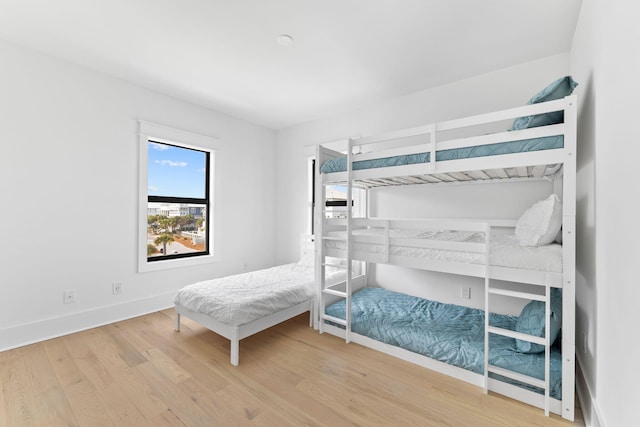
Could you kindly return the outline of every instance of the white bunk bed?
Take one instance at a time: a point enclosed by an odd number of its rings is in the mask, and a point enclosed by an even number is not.
[[[241,274],[199,282],[182,288],[175,297],[175,330],[180,332],[180,319],[183,315],[206,327],[212,331],[230,340],[230,360],[232,365],[237,366],[239,362],[239,341],[245,338],[305,312],[310,311],[310,326],[314,326],[315,292],[313,256],[313,237],[303,235],[301,245],[301,257],[299,262]],[[344,272],[336,271],[328,275],[328,281],[344,279]]]
[[[316,276],[320,333],[327,332],[438,371],[544,409],[570,420],[574,419],[575,312],[576,100],[575,95],[544,102],[533,101],[531,105],[393,132],[382,135],[348,140],[347,155],[318,145],[316,155],[317,163],[315,196]],[[484,278],[485,288],[485,313],[491,313],[489,301],[497,295],[541,302],[544,306],[545,330],[550,331],[552,289],[562,289],[561,376],[562,396],[550,397],[549,361],[553,342],[549,334],[539,337],[493,326],[484,314],[484,373],[472,372],[369,337],[351,330],[352,297],[355,291],[366,286],[366,277],[353,274],[354,261],[388,264]],[[352,200],[353,188],[439,183],[494,182],[530,179],[551,179],[562,204],[562,243],[535,248],[521,247],[513,233],[518,221],[509,221],[355,218],[351,208],[346,209],[344,218],[326,218],[324,203],[327,185],[345,185],[347,190],[347,200]],[[489,336],[507,337],[544,346],[544,378],[540,380],[492,365],[489,360]],[[336,257],[346,260],[347,279],[335,285],[326,283],[325,267],[334,266],[326,257]],[[535,127],[506,131],[494,129],[513,119],[536,121]],[[341,318],[327,314],[326,307],[337,300],[343,302],[346,310]],[[551,124],[541,125],[540,117],[556,115]],[[539,388],[543,394],[513,384],[514,382]],[[527,291],[509,286],[506,282],[526,284]],[[398,158],[413,164],[385,165],[399,163]],[[525,255],[521,257],[513,255],[519,251]],[[509,378],[507,383],[495,377]]]

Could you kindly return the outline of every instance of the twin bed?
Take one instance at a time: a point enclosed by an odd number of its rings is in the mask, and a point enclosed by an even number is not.
[[[245,338],[305,312],[310,312],[310,326],[314,326],[315,292],[313,253],[313,241],[311,237],[302,237],[300,262],[194,283],[181,289],[174,299],[176,313],[175,328],[179,332],[181,316],[189,318],[230,340],[230,362],[236,367],[239,363],[239,341]],[[344,271],[334,271],[329,274],[329,281],[344,280]]]
[[[315,204],[315,255],[307,244],[299,263],[194,284],[181,290],[175,298],[177,331],[182,314],[231,340],[231,364],[238,365],[239,340],[309,310],[311,323],[318,329],[393,355],[545,409],[572,421],[574,416],[575,322],[575,257],[576,107],[575,96],[569,96],[576,84],[568,77],[558,80],[535,96],[527,106],[348,141],[347,155],[318,145],[315,200],[325,201],[327,185],[346,185],[348,201],[354,188],[457,182],[502,182],[515,179],[553,179],[555,194],[531,207],[519,220],[457,220],[354,218],[352,209],[346,209],[346,218],[327,218],[323,202]],[[478,310],[426,300],[367,285],[366,264],[382,263],[483,278],[485,283],[485,310]],[[489,301],[496,296],[530,300],[519,317],[492,313]],[[483,125],[516,119],[510,130],[487,132]],[[533,290],[493,285],[495,281],[529,285]],[[482,130],[477,133],[469,131],[478,125]]]
[[[297,264],[288,264],[267,269],[195,283],[180,290],[175,298],[176,320],[176,331],[180,331],[180,317],[185,316],[195,321],[230,340],[230,354],[231,364],[237,366],[239,362],[239,344],[240,340],[300,314],[309,311],[313,326],[313,288],[314,284],[312,270],[296,270]]]

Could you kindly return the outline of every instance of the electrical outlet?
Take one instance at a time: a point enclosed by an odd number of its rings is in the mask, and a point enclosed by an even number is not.
[[[113,282],[112,287],[112,291],[113,295],[120,295],[122,292],[122,283],[120,282]]]
[[[470,288],[468,287],[464,287],[464,285],[461,289],[460,297],[464,299],[470,299]]]
[[[66,304],[74,303],[75,301],[75,290],[65,290],[63,293],[63,303]]]

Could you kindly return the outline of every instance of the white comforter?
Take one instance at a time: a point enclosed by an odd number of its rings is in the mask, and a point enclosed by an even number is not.
[[[238,326],[272,314],[313,298],[315,294],[313,268],[296,263],[246,273],[199,282],[185,287],[179,291],[173,302],[193,311],[206,314],[223,323],[234,326]]]

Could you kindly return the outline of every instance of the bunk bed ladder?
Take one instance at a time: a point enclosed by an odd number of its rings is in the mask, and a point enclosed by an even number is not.
[[[550,350],[551,344],[549,336],[551,311],[551,303],[550,299],[551,291],[551,286],[544,286],[545,291],[544,295],[513,290],[502,288],[490,287],[488,278],[485,281],[485,367],[484,371],[485,379],[484,383],[485,387],[485,393],[489,391],[489,374],[492,373],[506,378],[533,386],[544,390],[544,407],[545,415],[549,416],[550,406]],[[503,368],[489,364],[489,357],[490,345],[489,340],[490,334],[496,334],[530,342],[544,346],[545,350],[545,365],[544,380],[525,375]],[[545,302],[545,333],[543,337],[534,336],[507,329],[491,326],[490,321],[490,297],[498,295],[515,298]]]
[[[316,250],[320,257],[320,261],[316,263],[316,283],[320,283],[320,291],[318,295],[318,304],[319,322],[318,329],[320,333],[324,333],[324,326],[326,321],[343,326],[347,329],[347,321],[343,319],[326,314],[327,298],[330,296],[347,299],[348,293],[344,290],[338,289],[343,285],[348,287],[349,277],[351,274],[349,266],[338,263],[332,263],[327,261],[327,257],[324,250],[324,240],[341,240],[348,241],[348,239],[335,238],[326,236],[321,233],[321,238],[316,240],[320,241],[317,243]],[[347,280],[331,285],[327,285],[326,280],[326,268],[344,269],[347,270]],[[322,219],[318,222],[322,224],[325,220],[326,211],[323,206],[322,212]],[[322,233],[322,226],[317,232]]]
[[[347,226],[346,259],[347,267],[345,313],[345,340],[348,344],[351,341],[351,337],[352,285],[352,271],[353,267],[352,256],[352,235],[353,207],[352,203],[353,197],[352,191],[353,187],[353,161],[352,157],[354,140],[350,138],[348,142],[347,159],[347,221],[346,228]]]
[[[316,247],[320,254],[320,262],[321,270],[318,281],[321,283],[319,298],[319,312],[320,316],[319,329],[320,334],[324,332],[324,322],[327,321],[345,327],[345,340],[348,344],[351,340],[351,304],[353,273],[352,250],[351,252],[352,238],[352,218],[353,214],[352,209],[352,155],[353,139],[350,139],[348,144],[347,161],[347,174],[348,178],[347,187],[347,193],[346,220],[345,224],[346,230],[346,236],[344,239],[325,236],[323,233],[323,227],[319,227],[318,231],[322,233],[319,246]],[[344,240],[346,244],[346,255],[344,259],[344,266],[342,263],[336,264],[327,262],[323,242],[330,239],[339,240]],[[326,314],[327,298],[329,296],[337,297],[345,299],[345,319],[339,318]],[[346,277],[345,281],[333,286],[327,286],[326,281],[326,267],[346,269]],[[321,179],[317,179],[317,183],[322,186],[322,205],[321,214],[318,223],[324,223],[326,220],[326,209],[324,201],[326,197],[326,188]],[[336,289],[343,285],[345,290]]]
[[[315,203],[314,224],[315,240],[316,244],[315,249],[315,279],[317,292],[316,297],[316,310],[318,323],[317,328],[321,335],[325,330],[325,320],[340,325],[346,324],[343,319],[335,318],[326,314],[326,309],[327,303],[326,298],[331,295],[340,297],[344,297],[344,293],[326,284],[326,271],[327,267],[338,267],[340,266],[327,263],[326,250],[323,242],[333,239],[325,236],[325,230],[327,210],[326,203],[326,185],[324,184],[319,170],[321,161],[324,157],[322,147],[318,147],[316,154],[317,163],[315,173],[315,187],[314,191],[316,195]]]

